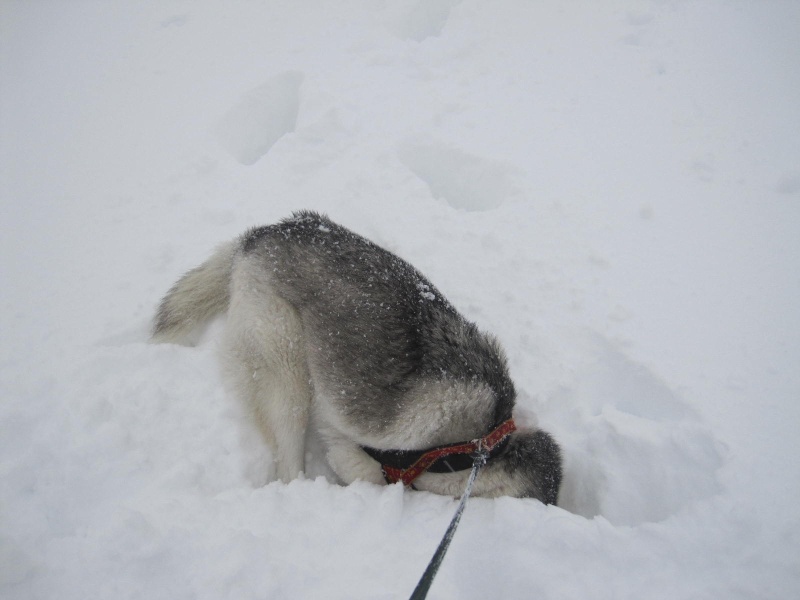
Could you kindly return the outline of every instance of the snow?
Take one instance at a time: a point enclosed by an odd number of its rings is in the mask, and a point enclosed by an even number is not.
[[[470,500],[430,598],[794,598],[800,594],[800,437],[800,275],[800,5],[794,2],[640,0],[578,1],[224,2],[140,2],[5,2],[0,5],[0,170],[2,199],[0,327],[0,595],[4,598],[407,598],[457,507],[455,499],[362,483],[339,486],[312,437],[307,477],[286,485],[274,481],[270,454],[223,383],[217,364],[218,322],[195,348],[147,344],[149,321],[160,298],[178,276],[207,258],[214,246],[255,225],[274,222],[302,208],[318,210],[411,261],[468,317],[499,337],[508,354],[523,420],[535,420],[562,444],[566,469],[559,508],[521,499]]]

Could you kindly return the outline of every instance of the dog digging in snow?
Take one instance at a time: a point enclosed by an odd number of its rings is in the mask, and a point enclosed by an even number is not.
[[[401,258],[314,212],[300,212],[276,224],[252,229],[219,248],[206,262],[182,276],[161,301],[153,327],[153,341],[182,343],[217,315],[227,312],[224,338],[226,370],[271,448],[278,478],[287,483],[304,472],[306,428],[312,423],[326,444],[329,464],[343,482],[403,483],[413,488],[458,497],[466,484],[476,449],[482,451],[487,461],[474,483],[473,495],[529,497],[556,504],[561,478],[560,448],[549,434],[539,429],[517,429],[513,419],[516,394],[503,353],[496,340],[465,319],[422,274]]]

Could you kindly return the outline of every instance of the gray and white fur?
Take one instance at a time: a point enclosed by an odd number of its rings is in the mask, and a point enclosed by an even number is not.
[[[330,465],[345,484],[361,479],[384,484],[381,466],[360,448],[416,450],[483,437],[496,425],[512,416],[516,393],[508,372],[505,357],[496,340],[465,319],[422,274],[402,259],[315,212],[299,212],[278,224],[255,228],[219,248],[206,262],[184,275],[169,291],[159,306],[153,329],[154,342],[184,342],[214,316],[227,311],[225,339],[227,371],[273,451],[278,478],[288,482],[304,471],[305,435],[311,416],[327,446]],[[475,482],[474,495],[492,497],[504,495],[537,498],[546,503],[556,503],[561,477],[560,449],[548,433],[537,429],[514,431],[505,450],[485,466]],[[463,491],[469,471],[424,474],[415,481],[415,488],[457,497]]]

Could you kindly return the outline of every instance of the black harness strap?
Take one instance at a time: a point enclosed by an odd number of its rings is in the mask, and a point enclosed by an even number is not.
[[[494,440],[488,452],[485,453],[485,460],[490,460],[502,454],[505,450],[510,440],[509,433],[514,430],[513,420],[508,420],[493,427],[490,433],[484,438],[467,442],[461,442],[419,450],[390,450],[378,449],[366,446],[360,446],[364,452],[381,464],[387,482],[392,483],[398,479],[387,474],[405,471],[419,462],[421,458],[431,454],[442,455],[425,468],[425,472],[440,473],[446,473],[467,470],[473,466],[474,460],[474,453],[480,442],[498,434],[503,437]]]
[[[399,469],[407,469],[427,453],[445,447],[436,447],[423,450],[384,450],[363,446],[363,450],[371,457],[383,465]],[[469,454],[456,454],[440,458],[426,470],[433,473],[444,473],[460,471],[470,469],[473,465],[473,457]],[[488,460],[500,455],[506,447],[510,438],[506,438],[489,453]],[[462,441],[451,446],[462,445]]]

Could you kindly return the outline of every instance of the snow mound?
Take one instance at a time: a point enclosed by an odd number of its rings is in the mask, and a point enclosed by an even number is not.
[[[269,152],[273,145],[285,135],[294,131],[297,120],[300,101],[300,87],[304,77],[300,72],[288,71],[274,77],[244,95],[239,102],[228,111],[217,126],[216,131],[217,138],[226,150],[240,163],[248,166],[252,165]]]

